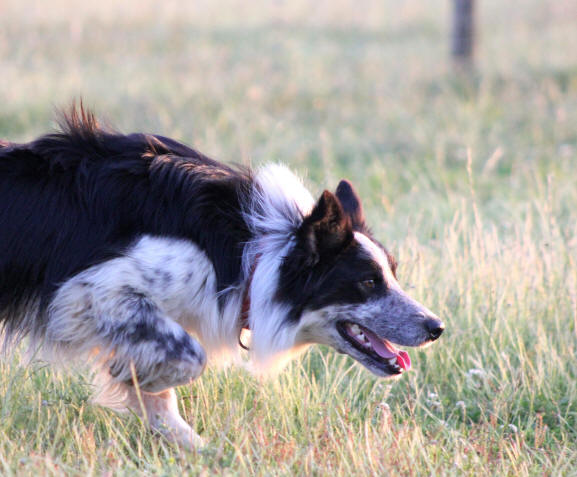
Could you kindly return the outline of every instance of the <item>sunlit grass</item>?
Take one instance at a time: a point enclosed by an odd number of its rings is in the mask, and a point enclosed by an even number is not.
[[[257,165],[271,161],[285,162],[302,175],[315,194],[346,176],[358,186],[376,236],[399,257],[401,284],[447,322],[447,332],[429,349],[411,351],[415,370],[396,382],[377,380],[347,358],[317,347],[272,381],[259,382],[241,369],[211,370],[193,385],[180,389],[183,413],[209,443],[201,454],[185,454],[148,432],[135,416],[120,416],[89,404],[91,388],[85,376],[55,374],[41,364],[25,369],[10,360],[0,363],[0,475],[184,475],[188,473],[258,475],[570,475],[577,466],[577,182],[574,175],[577,146],[577,65],[576,56],[575,11],[566,3],[528,1],[522,10],[497,0],[480,4],[479,72],[468,78],[454,77],[447,56],[448,2],[389,1],[279,2],[163,2],[103,2],[81,6],[62,0],[50,2],[2,2],[0,13],[0,137],[27,141],[52,126],[53,110],[79,96],[122,131],[145,130],[175,137],[226,161]]]

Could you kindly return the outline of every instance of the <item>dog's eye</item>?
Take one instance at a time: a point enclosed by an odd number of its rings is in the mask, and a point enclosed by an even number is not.
[[[361,282],[361,283],[364,288],[371,289],[375,288],[376,284],[376,281],[373,279],[369,279]]]

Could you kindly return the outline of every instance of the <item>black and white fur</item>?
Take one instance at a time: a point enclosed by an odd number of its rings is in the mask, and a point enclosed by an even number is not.
[[[26,144],[0,143],[0,319],[7,346],[29,335],[31,348],[56,362],[92,363],[100,389],[95,401],[117,409],[131,409],[147,417],[151,426],[187,448],[200,445],[200,439],[179,415],[173,387],[191,382],[202,373],[207,361],[218,363],[238,358],[243,304],[249,301],[250,359],[256,372],[275,369],[312,343],[324,343],[352,356],[381,377],[397,375],[409,366],[392,343],[418,347],[437,339],[444,326],[431,312],[404,293],[396,280],[394,260],[367,230],[359,198],[349,182],[342,181],[334,194],[326,190],[316,203],[300,181],[281,165],[267,166],[256,172],[226,166],[170,139],[155,135],[139,134],[121,135],[100,127],[91,114],[81,108],[64,116],[60,131]],[[388,349],[379,353],[370,345],[378,339]]]

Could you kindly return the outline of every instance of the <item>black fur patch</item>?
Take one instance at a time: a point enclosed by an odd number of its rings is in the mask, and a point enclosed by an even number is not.
[[[368,231],[365,221],[365,218],[361,200],[353,186],[348,180],[341,180],[336,190],[336,196],[342,205],[344,211],[350,218],[353,229],[362,233],[367,233]]]
[[[320,261],[325,261],[337,255],[353,241],[353,231],[349,217],[345,213],[338,199],[328,191],[324,191],[311,213],[303,221],[296,233],[297,243],[295,253],[300,255],[304,265],[313,265]]]
[[[341,180],[336,190],[335,194],[342,205],[344,212],[349,216],[353,230],[358,231],[369,237],[375,244],[381,248],[387,257],[389,265],[396,279],[397,261],[393,255],[373,237],[372,233],[366,223],[364,212],[360,197],[352,184],[347,180]]]
[[[194,242],[205,252],[214,266],[219,291],[240,281],[242,248],[252,236],[241,214],[241,205],[251,191],[252,179],[248,172],[223,165],[173,140],[160,136],[141,134],[122,135],[100,128],[91,114],[81,108],[63,117],[61,132],[47,135],[27,144],[3,144],[0,148],[0,310],[14,309],[31,298],[40,298],[44,306],[58,286],[73,275],[91,266],[121,255],[127,247],[144,234],[183,238]],[[22,331],[19,314],[4,314],[4,328]],[[147,279],[168,283],[172,276],[151,277]]]
[[[316,310],[330,305],[363,303],[372,297],[387,293],[387,285],[384,281],[381,268],[365,251],[358,242],[354,241],[333,260],[322,261],[310,268],[304,268],[299,265],[300,260],[292,254],[285,257],[281,271],[279,291],[279,299],[292,306],[293,310],[290,317],[290,321],[297,321],[304,309]],[[374,288],[366,288],[362,283],[368,280],[374,280]]]
[[[325,191],[309,217],[306,217],[296,235],[296,244],[288,256],[284,257],[280,271],[280,281],[277,299],[292,306],[292,311],[288,320],[297,321],[305,309],[316,310],[330,305],[362,303],[371,298],[381,296],[387,293],[387,285],[384,280],[381,267],[354,238],[353,230],[360,228],[367,234],[360,200],[349,182],[341,181],[335,195]],[[388,259],[394,274],[396,266],[394,258],[375,240],[376,245],[382,248]],[[371,288],[362,284],[368,280],[373,280]],[[341,200],[345,201],[346,205],[342,205]]]

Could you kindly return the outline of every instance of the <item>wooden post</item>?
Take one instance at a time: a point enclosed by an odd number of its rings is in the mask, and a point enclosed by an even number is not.
[[[453,16],[451,53],[457,65],[462,66],[471,67],[473,62],[474,52],[475,35],[474,14],[475,0],[453,0]]]

